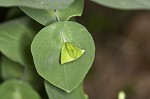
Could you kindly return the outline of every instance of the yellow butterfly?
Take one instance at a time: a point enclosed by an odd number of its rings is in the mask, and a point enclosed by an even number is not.
[[[81,58],[81,56],[85,51],[86,50],[81,50],[80,48],[69,42],[64,42],[61,48],[61,64],[67,63],[78,59],[80,56]]]

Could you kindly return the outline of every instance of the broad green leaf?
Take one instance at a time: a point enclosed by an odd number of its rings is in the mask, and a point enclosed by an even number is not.
[[[0,52],[6,56],[10,59],[16,62],[18,62],[23,65],[27,65],[27,62],[32,60],[31,58],[30,49],[30,45],[33,38],[34,37],[33,32],[29,27],[28,24],[29,21],[30,23],[30,20],[26,18],[23,18],[19,19],[3,23],[4,24],[0,24]]]
[[[81,16],[83,9],[84,4],[84,0],[74,0],[76,1],[67,8],[65,9],[55,10],[57,11],[52,10],[48,10],[36,9],[24,7],[20,7],[23,12],[24,12],[29,16],[38,22],[44,25],[49,25],[49,24],[57,21],[56,14],[62,22],[63,21],[68,20],[72,17],[77,16]]]
[[[61,64],[63,64],[69,62],[70,62],[79,58],[85,51],[86,50],[82,50],[73,44],[69,42],[64,42],[61,48]]]
[[[0,85],[0,95],[1,99],[40,99],[40,97],[36,91],[34,91],[32,87],[26,83],[21,81],[14,80],[10,80],[8,81],[7,81]]]
[[[41,9],[56,9],[54,10],[58,9],[62,9],[66,8],[75,1],[73,0],[0,0],[0,6],[3,7],[7,7],[18,6],[22,6],[34,8]]]
[[[63,22],[56,22],[42,29],[35,37],[33,41],[31,46],[31,50],[36,68],[38,72],[41,76],[52,84],[68,92],[70,92],[76,88],[83,80],[91,66],[93,62],[94,58],[95,48],[93,40],[90,34],[85,27],[75,22],[65,21],[61,21]],[[76,60],[65,64],[61,64],[60,59],[61,48],[63,43],[64,43],[64,40],[73,44],[86,51],[80,58]]]
[[[90,0],[93,1],[102,5],[103,5],[114,8],[123,9],[150,9],[150,0]]]
[[[21,65],[17,63],[12,61],[9,59],[3,56],[1,60],[1,75],[4,81],[5,80],[15,78],[17,78],[15,79],[21,78],[21,77],[23,73],[23,68],[24,67],[20,66]]]
[[[56,14],[60,19],[61,21],[66,20],[68,20],[72,17],[77,16],[81,16],[83,11],[84,5],[84,0],[75,0],[75,2],[66,9],[64,9],[56,10]]]
[[[87,95],[86,97],[83,90],[83,87],[81,83],[76,89],[69,93],[65,92],[65,91],[60,89],[45,81],[45,85],[46,91],[49,97],[49,99],[87,99]]]

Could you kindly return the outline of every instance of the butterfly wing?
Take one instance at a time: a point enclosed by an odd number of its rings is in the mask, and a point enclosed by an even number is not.
[[[81,56],[85,51],[86,50],[81,50],[80,48],[69,42],[64,42],[61,49],[61,64],[62,64],[73,61],[81,57]]]

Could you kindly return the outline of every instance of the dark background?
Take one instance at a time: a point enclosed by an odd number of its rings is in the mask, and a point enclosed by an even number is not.
[[[86,91],[89,95],[89,99],[117,99],[119,90],[124,90],[128,99],[150,99],[150,11],[142,10],[122,10],[112,9],[86,0],[84,12],[82,16],[77,20],[82,24],[89,30],[93,37],[95,41],[96,45],[96,49],[95,60],[93,65],[88,75],[85,80],[85,87]]]

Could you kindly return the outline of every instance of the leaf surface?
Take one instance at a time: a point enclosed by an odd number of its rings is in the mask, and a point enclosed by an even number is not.
[[[76,89],[69,93],[65,92],[65,91],[58,88],[54,86],[46,81],[45,80],[45,85],[46,91],[50,99],[87,99],[87,97],[84,93],[82,84],[79,85]]]
[[[65,21],[61,21],[63,22],[57,22],[50,25],[42,29],[35,37],[32,43],[31,48],[32,53],[35,65],[38,72],[41,76],[52,84],[68,92],[70,92],[76,88],[83,80],[91,66],[93,62],[94,58],[95,48],[93,40],[90,34],[85,27],[75,22]],[[76,60],[65,64],[61,64],[60,59],[61,48],[63,43],[64,43],[64,40],[68,42],[70,42],[82,49],[84,49],[86,51],[80,58]]]
[[[0,85],[0,97],[3,99],[40,99],[40,97],[36,91],[34,91],[32,87],[28,84],[24,82],[15,80],[9,80],[5,82]]]
[[[129,9],[127,10],[132,9],[150,9],[150,0],[90,0],[93,1],[102,5],[103,5],[114,8],[123,9]]]
[[[68,20],[72,17],[77,16],[81,16],[83,10],[84,4],[84,0],[75,0],[75,2],[73,3],[68,7],[64,9],[54,10],[47,10],[37,9],[25,7],[20,7],[21,10],[29,16],[38,22],[44,25],[45,25],[45,26],[57,21],[57,16],[61,21],[65,21]]]
[[[21,64],[22,66],[23,64],[23,66],[28,64],[28,59],[31,60],[33,60],[29,58],[31,58],[30,47],[33,37],[34,37],[32,29],[30,29],[28,23],[30,20],[27,18],[21,18],[19,19],[14,20],[7,22],[6,22],[2,24],[0,24],[0,51],[6,56],[10,59]]]

